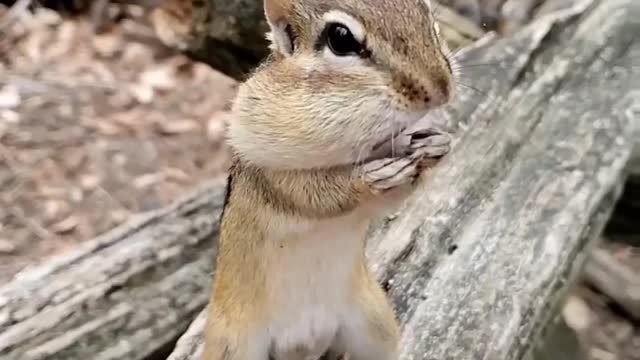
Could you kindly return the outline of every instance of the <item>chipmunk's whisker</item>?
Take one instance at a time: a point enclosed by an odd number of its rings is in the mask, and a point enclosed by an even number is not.
[[[395,142],[394,144],[395,136],[394,131],[395,127],[392,127],[391,134],[391,157],[395,157]]]

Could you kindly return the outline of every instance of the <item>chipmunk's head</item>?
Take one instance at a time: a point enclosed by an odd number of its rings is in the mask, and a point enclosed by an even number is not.
[[[326,167],[364,160],[376,145],[395,136],[406,127],[420,119],[429,111],[450,101],[454,87],[452,70],[428,0],[265,0],[265,12],[270,28],[272,56],[240,89],[233,109],[235,118],[229,132],[231,143],[238,154],[246,160],[265,166],[288,168]]]

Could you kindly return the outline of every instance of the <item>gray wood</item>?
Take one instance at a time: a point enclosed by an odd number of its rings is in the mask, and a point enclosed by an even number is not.
[[[65,359],[117,360],[144,359],[171,344],[187,327],[195,315],[206,305],[213,270],[214,246],[224,194],[224,182],[218,181],[165,209],[142,216],[90,242],[81,249],[52,259],[36,268],[21,274],[12,282],[0,287],[0,359],[7,360]]]
[[[462,88],[457,102],[438,114],[459,136],[452,153],[432,173],[400,213],[382,221],[372,230],[370,252],[371,264],[393,299],[403,323],[402,359],[522,359],[545,329],[545,324],[569,287],[576,269],[580,268],[591,240],[598,236],[619,193],[625,167],[631,151],[632,130],[638,120],[640,71],[630,63],[638,52],[640,5],[636,0],[592,0],[566,11],[544,17],[507,39],[487,39],[461,53],[465,80],[481,92]],[[90,359],[139,360],[161,357],[205,305],[209,294],[219,216],[224,190],[222,184],[213,184],[162,211],[148,215],[94,240],[72,254],[60,256],[0,287],[0,358],[8,360]],[[179,341],[171,360],[196,359],[203,321],[199,322]]]

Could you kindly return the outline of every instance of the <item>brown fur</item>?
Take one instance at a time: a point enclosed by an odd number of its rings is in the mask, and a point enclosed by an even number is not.
[[[256,329],[247,328],[247,323],[258,327],[266,325],[270,312],[266,287],[269,270],[265,265],[278,260],[258,223],[258,217],[264,212],[289,216],[300,216],[312,218],[334,217],[353,210],[363,200],[373,195],[352,167],[344,166],[328,169],[289,171],[263,169],[243,163],[235,158],[231,167],[228,199],[223,216],[218,250],[216,278],[212,295],[212,305],[209,315],[204,359],[246,359],[242,352],[242,342],[251,338],[250,333]],[[354,271],[354,288],[365,307],[387,301],[366,269],[364,252]],[[383,324],[393,324],[395,320],[391,311],[372,308],[370,319],[374,328],[383,329]],[[396,333],[390,329],[380,332],[380,341],[392,341],[398,338]]]
[[[326,289],[328,304],[338,299],[353,308],[352,322],[341,323],[335,338],[326,345],[332,357],[351,349],[354,360],[391,360],[395,355],[399,337],[399,328],[389,301],[367,268],[364,250],[366,226],[376,209],[390,210],[398,198],[403,200],[411,186],[400,185],[387,191],[376,190],[365,178],[365,173],[378,171],[368,159],[377,143],[392,138],[405,127],[432,109],[448,101],[452,94],[453,75],[442,45],[438,40],[432,14],[423,0],[265,0],[267,18],[276,37],[272,55],[241,87],[233,107],[234,119],[230,126],[229,138],[235,154],[230,174],[228,199],[222,220],[215,281],[209,312],[204,360],[266,360],[266,354],[275,350],[270,327],[282,327],[275,314],[309,310],[294,308],[315,296],[324,297],[324,277],[337,277],[337,282]],[[371,56],[345,64],[324,54],[317,43],[325,24],[324,13],[337,10],[354,18],[364,29],[365,45]],[[275,360],[301,360],[325,347],[307,339],[299,343],[289,339],[298,335],[285,326],[281,342],[293,341],[289,348],[279,350]],[[279,296],[273,291],[295,291],[282,284],[291,278],[300,289],[300,300]],[[410,161],[389,155],[389,161],[379,162],[382,169],[399,159],[412,169],[428,160],[415,157]],[[295,32],[295,47],[292,53],[283,39],[287,25]],[[414,176],[404,168],[397,168],[388,177]],[[278,261],[288,261],[294,268],[281,268]],[[344,298],[333,291],[345,285]]]

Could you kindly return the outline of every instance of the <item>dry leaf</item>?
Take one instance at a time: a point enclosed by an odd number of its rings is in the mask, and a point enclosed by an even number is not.
[[[5,122],[8,123],[16,124],[20,122],[20,114],[17,112],[12,110],[6,109],[2,110],[0,110],[0,120]]]
[[[64,197],[68,194],[65,188],[44,185],[38,188],[38,192],[44,197],[48,197],[59,198]]]
[[[21,96],[16,86],[10,85],[6,85],[0,89],[0,108],[14,108],[21,104]]]
[[[115,124],[108,120],[101,120],[91,125],[94,127],[101,133],[105,135],[113,136],[114,135],[118,135],[124,133],[125,131],[122,127],[116,124]]]
[[[169,180],[180,183],[185,183],[190,182],[191,178],[186,172],[181,169],[177,168],[169,167],[164,170],[166,176],[168,180]]]
[[[156,184],[164,180],[165,176],[161,173],[154,173],[150,174],[146,174],[138,177],[134,179],[133,184],[135,188],[140,189],[144,189]]]
[[[61,15],[56,11],[43,7],[36,7],[34,10],[34,18],[43,26],[53,26],[61,24],[62,19]]]
[[[116,84],[116,78],[111,69],[106,64],[99,62],[95,62],[92,66],[92,71],[97,79],[101,85],[107,86],[111,85],[116,87],[115,82]]]
[[[80,168],[87,159],[87,154],[83,152],[79,151],[77,152],[73,152],[67,155],[63,160],[66,166],[66,170],[69,171],[74,171]]]
[[[37,62],[41,61],[42,48],[43,44],[47,42],[49,37],[47,33],[43,31],[36,31],[31,33],[30,33],[26,40],[21,44],[22,50],[25,54],[27,58],[31,59],[33,62]]]
[[[129,86],[129,91],[138,102],[142,104],[148,104],[152,102],[155,94],[153,89],[151,86],[144,84],[141,83],[137,84],[133,84]]]
[[[51,229],[56,233],[59,234],[63,234],[68,233],[72,231],[77,227],[79,223],[77,218],[74,216],[69,216],[69,217],[53,225],[52,225]]]
[[[127,108],[132,105],[134,104],[134,100],[130,94],[126,92],[122,91],[118,91],[107,99],[110,105],[116,108],[121,108],[119,109]]]
[[[50,41],[46,43],[47,47],[44,51],[43,57],[47,59],[55,59],[60,57],[69,52],[73,45],[76,36],[78,32],[76,24],[72,21],[64,21],[58,28],[56,33],[57,37],[54,41]]]
[[[118,166],[124,166],[128,163],[128,159],[126,155],[121,153],[117,153],[119,154],[115,154],[112,158],[113,163]]]
[[[129,216],[129,212],[125,210],[116,210],[111,212],[111,218],[114,223],[121,223],[125,221]]]
[[[153,57],[153,50],[149,47],[139,43],[133,43],[127,44],[124,48],[120,61],[130,67],[137,67],[145,64],[149,62]]]
[[[122,48],[121,37],[114,34],[100,34],[102,35],[97,35],[92,38],[92,43],[93,47],[97,53],[101,56],[106,57],[113,57],[116,53],[116,52]]]
[[[86,174],[80,177],[80,184],[83,189],[89,191],[89,190],[93,190],[100,185],[100,184],[102,180],[98,175],[94,174]]]
[[[84,198],[84,194],[82,190],[82,189],[76,187],[72,187],[69,192],[69,196],[72,201],[77,203],[81,202]]]
[[[182,133],[191,132],[199,129],[199,125],[195,120],[187,119],[180,120],[176,120],[161,122],[156,123],[163,134],[170,135],[178,134]]]
[[[70,207],[67,202],[63,201],[50,199],[50,200],[45,201],[44,206],[44,213],[45,217],[48,221],[52,221],[57,218],[61,216],[61,214],[70,212]]]
[[[176,84],[175,73],[174,69],[171,67],[166,65],[164,66],[159,66],[152,69],[148,70],[141,74],[140,81],[146,85],[154,89],[163,90],[169,90],[174,88]]]
[[[112,117],[112,121],[123,127],[128,129],[132,131],[144,131],[145,122],[144,120],[150,117],[149,111],[138,108],[125,112],[114,114]]]
[[[14,252],[15,252],[16,248],[14,244],[5,239],[0,239],[0,254],[10,254]]]

